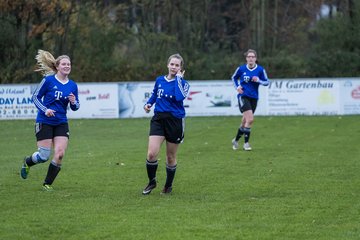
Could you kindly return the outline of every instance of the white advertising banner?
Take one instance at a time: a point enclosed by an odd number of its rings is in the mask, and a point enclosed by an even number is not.
[[[271,116],[282,115],[337,115],[360,114],[360,78],[340,78],[338,79],[271,79],[269,87],[259,86],[259,99],[255,115]],[[148,114],[142,109],[150,96],[154,86],[154,82],[128,82],[126,83],[78,83],[80,105],[80,109],[75,112],[68,110],[68,118],[128,118],[149,117],[153,116],[153,110]],[[189,81],[190,89],[187,99],[184,100],[187,116],[220,116],[241,115],[238,107],[237,94],[230,80],[206,81]],[[0,85],[0,119],[35,119],[37,110],[32,101],[32,93],[37,85]]]
[[[143,107],[147,101],[150,96],[153,89],[154,83],[147,82],[149,83],[119,83],[118,88],[119,86],[119,118],[128,118],[149,117],[154,114],[148,113],[150,114],[145,113]]]
[[[222,81],[189,81],[190,89],[188,96],[184,101],[184,108],[185,106],[187,116],[217,116],[236,115],[240,115],[236,96],[236,92],[230,80],[229,82]],[[150,96],[154,86],[154,83],[119,83],[119,118],[144,117],[152,117],[154,106],[149,114],[145,113],[143,107]]]
[[[35,118],[37,113],[37,109],[33,103],[32,98],[32,85],[0,85],[0,119],[28,119]]]
[[[335,115],[340,114],[339,85],[339,81],[323,79],[284,79],[282,80],[272,80],[267,90],[267,115]]]
[[[189,81],[190,85],[190,90],[187,98],[184,103],[186,110],[188,116],[221,116],[240,115],[237,97],[237,92],[232,83],[231,80],[227,81],[222,81],[195,81],[193,82]],[[260,97],[257,108],[255,114],[260,115],[264,115],[266,109],[263,103],[262,96],[263,98],[265,94],[263,92],[259,92]],[[268,88],[260,86],[259,89],[264,88]]]
[[[341,100],[342,104],[340,105],[342,106],[341,113],[346,115],[349,114],[360,114],[360,79],[342,79],[341,81],[340,88],[340,92]]]
[[[188,116],[220,116],[233,115],[239,111],[234,108],[234,94],[236,93],[231,81],[205,81],[201,82],[199,81],[193,82],[189,81],[190,86],[190,90],[187,99],[183,102]]]
[[[118,96],[118,83],[87,83],[89,84],[82,83],[78,83],[78,90],[80,105],[80,109],[76,111],[68,110],[68,118],[118,118],[119,113]]]

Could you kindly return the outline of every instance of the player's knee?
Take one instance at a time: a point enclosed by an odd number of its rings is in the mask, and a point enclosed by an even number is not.
[[[59,150],[57,150],[54,154],[54,158],[60,160],[60,162],[63,158],[65,154],[65,151],[61,149]]]
[[[247,118],[246,121],[247,124],[250,125],[254,122],[254,118],[255,117],[251,116]]]
[[[176,156],[172,155],[167,155],[167,163],[172,166],[175,165],[176,165]]]
[[[149,151],[148,150],[147,159],[151,161],[155,159],[156,159],[157,156],[155,152]]]
[[[39,163],[43,163],[49,160],[51,154],[51,150],[50,148],[40,147],[39,148],[37,153],[36,151],[33,155],[33,159],[34,159]]]
[[[65,154],[65,151],[60,151],[58,155],[58,159],[61,160],[62,160]]]

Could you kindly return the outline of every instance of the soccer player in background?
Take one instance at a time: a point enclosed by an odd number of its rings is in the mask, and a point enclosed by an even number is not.
[[[265,69],[261,66],[257,64],[257,54],[255,50],[249,49],[246,53],[245,51],[246,64],[239,66],[236,70],[231,79],[237,92],[237,96],[239,107],[239,109],[243,116],[242,121],[235,137],[232,141],[232,146],[234,150],[239,149],[238,142],[242,135],[244,135],[244,142],[243,149],[247,151],[253,150],[252,149],[249,143],[251,128],[253,124],[254,118],[254,114],[256,109],[259,96],[258,95],[258,91],[259,85],[268,86],[269,82]]]
[[[71,71],[71,61],[68,55],[62,55],[55,59],[52,54],[46,51],[40,50],[36,56],[38,67],[35,71],[41,72],[44,76],[33,95],[33,101],[38,110],[35,126],[35,132],[38,150],[30,156],[25,157],[21,170],[21,177],[25,180],[28,176],[30,167],[48,161],[51,155],[51,149],[54,149],[53,157],[49,165],[47,174],[43,184],[43,189],[47,191],[53,190],[52,185],[60,170],[63,158],[68,145],[69,135],[69,129],[67,115],[67,108],[70,104],[70,109],[74,111],[78,110],[80,106],[78,98],[78,88],[76,83],[68,78]]]
[[[172,192],[172,186],[177,166],[176,155],[179,145],[184,140],[185,112],[183,104],[183,100],[187,97],[189,89],[189,85],[185,79],[183,79],[185,71],[183,70],[184,62],[183,58],[178,54],[174,54],[169,57],[167,62],[168,74],[164,76],[157,77],[151,96],[143,107],[147,114],[155,103],[154,115],[151,120],[150,125],[148,148],[146,163],[147,174],[149,181],[148,185],[144,188],[142,194],[146,195],[151,193],[151,191],[157,186],[156,175],[158,164],[157,158],[162,144],[166,140],[166,181],[161,193],[168,194]]]

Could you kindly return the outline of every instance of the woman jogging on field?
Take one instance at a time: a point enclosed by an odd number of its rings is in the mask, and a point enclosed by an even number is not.
[[[53,157],[49,165],[47,173],[43,185],[43,189],[47,191],[52,191],[52,185],[60,170],[63,158],[68,145],[69,133],[69,129],[67,117],[67,108],[70,104],[70,109],[74,111],[78,110],[80,106],[78,98],[78,88],[76,83],[68,78],[71,71],[71,61],[68,55],[62,55],[55,59],[52,54],[46,51],[39,50],[36,57],[39,67],[34,71],[40,71],[44,76],[33,95],[33,101],[38,110],[35,127],[35,131],[37,142],[38,151],[35,152],[30,156],[25,157],[21,170],[21,177],[25,180],[28,176],[30,167],[40,163],[44,163],[50,159],[52,147],[54,151]]]
[[[231,79],[238,94],[237,95],[239,107],[240,112],[243,114],[242,121],[235,137],[232,141],[232,146],[234,150],[238,150],[238,142],[242,135],[244,135],[244,142],[243,149],[247,151],[253,150],[252,149],[249,143],[251,129],[254,119],[254,114],[257,106],[258,98],[258,89],[259,85],[268,86],[269,82],[265,69],[261,66],[257,64],[257,54],[255,50],[249,49],[245,54],[246,60],[246,64],[239,66],[236,70]]]
[[[156,173],[158,165],[158,161],[157,159],[162,143],[166,140],[166,182],[162,191],[162,193],[167,194],[171,193],[174,178],[177,166],[176,154],[180,143],[184,140],[184,126],[185,110],[183,104],[184,99],[186,98],[189,90],[189,85],[183,77],[185,72],[183,69],[184,62],[182,57],[178,54],[169,56],[167,64],[168,71],[167,75],[157,77],[151,97],[144,106],[144,110],[148,113],[153,105],[155,104],[154,115],[151,120],[146,165],[147,173],[149,181],[147,186],[142,190],[144,195],[150,194],[157,184],[156,177]]]

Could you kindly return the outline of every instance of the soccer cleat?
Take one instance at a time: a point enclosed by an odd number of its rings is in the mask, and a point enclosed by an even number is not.
[[[144,189],[142,193],[143,195],[147,195],[150,194],[153,189],[156,188],[156,182],[150,182]]]
[[[54,190],[52,186],[47,184],[43,184],[43,190],[46,191],[53,191]]]
[[[252,149],[249,143],[247,142],[248,143],[244,143],[243,148],[245,151],[251,151]]]
[[[24,162],[22,166],[20,174],[22,178],[22,179],[26,179],[29,173],[29,171],[30,167],[28,166],[26,162],[28,158],[30,158],[29,156],[24,158]]]
[[[232,146],[233,150],[237,150],[239,146],[238,147],[238,143],[235,139],[235,137],[232,141]]]
[[[161,190],[161,194],[170,194],[172,191],[172,187],[164,187],[162,191]]]

